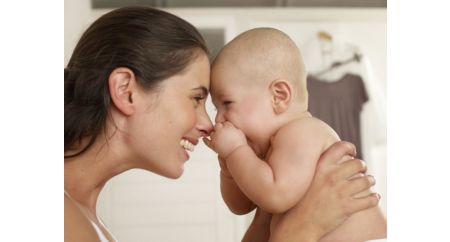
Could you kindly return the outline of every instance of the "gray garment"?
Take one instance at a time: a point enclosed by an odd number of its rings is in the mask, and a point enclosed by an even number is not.
[[[307,86],[309,94],[309,100],[308,109],[313,116],[320,119],[329,125],[335,130],[342,140],[348,141],[356,145],[357,153],[357,158],[362,159],[360,122],[360,114],[364,103],[369,100],[361,76],[350,74],[346,74],[338,80],[333,82],[321,80],[311,75],[307,77]]]

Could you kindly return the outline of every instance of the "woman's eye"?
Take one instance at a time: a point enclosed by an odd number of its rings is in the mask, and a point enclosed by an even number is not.
[[[196,105],[197,105],[203,100],[207,97],[204,96],[194,96],[193,99]]]

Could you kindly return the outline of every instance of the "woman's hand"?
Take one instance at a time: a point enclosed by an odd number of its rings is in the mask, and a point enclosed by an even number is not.
[[[360,175],[365,173],[366,169],[366,165],[363,161],[356,159],[351,159],[338,164],[340,160],[347,155],[353,157],[356,155],[356,149],[351,143],[340,141],[331,146],[321,157],[317,165],[315,176],[307,192],[300,202],[281,217],[278,224],[270,238],[270,242],[284,242],[289,241],[303,242],[318,241],[321,237],[334,229],[355,212],[376,206],[379,200],[379,194],[373,193],[363,198],[355,198],[354,195],[369,188],[374,185],[374,180],[372,176]]]

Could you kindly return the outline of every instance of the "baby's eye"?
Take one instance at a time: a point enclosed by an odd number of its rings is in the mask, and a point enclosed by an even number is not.
[[[226,106],[232,103],[232,101],[223,101],[222,105],[223,104],[225,106]]]

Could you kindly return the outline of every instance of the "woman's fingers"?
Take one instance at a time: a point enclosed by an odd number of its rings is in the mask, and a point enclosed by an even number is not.
[[[344,141],[338,141],[328,148],[321,156],[319,160],[321,161],[319,165],[322,166],[332,167],[332,166],[337,164],[337,161],[341,160],[342,158],[343,157],[347,155],[352,157],[356,156],[356,150],[355,146],[351,143]]]
[[[337,172],[337,179],[341,180],[344,179],[349,179],[359,173],[365,174],[364,173],[366,172],[367,168],[367,167],[364,161],[357,159],[353,159],[351,160],[345,161],[339,165],[339,170],[335,171]]]
[[[379,204],[378,203],[381,197],[378,193],[370,193],[370,194],[364,197],[352,199],[350,203],[347,204],[350,206],[346,206],[347,210],[346,212],[348,216],[349,216],[356,212],[364,210],[370,208],[374,207]]]
[[[351,183],[346,186],[346,194],[353,196],[364,191],[366,191],[376,183],[376,181],[374,177],[370,175],[366,175],[368,176],[363,176],[351,179],[348,183]]]

